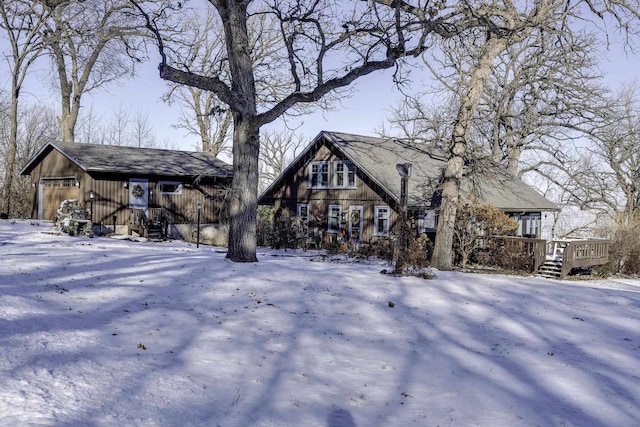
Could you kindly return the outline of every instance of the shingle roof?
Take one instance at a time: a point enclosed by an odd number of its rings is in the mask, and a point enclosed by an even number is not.
[[[412,167],[408,188],[408,205],[430,207],[439,204],[437,193],[447,160],[445,152],[440,148],[422,144],[418,144],[396,139],[365,136],[336,132],[322,131],[292,164],[293,168],[302,167],[298,164],[301,159],[306,158],[307,152],[319,143],[326,141],[339,150],[344,157],[355,163],[359,171],[364,173],[397,201],[399,201],[401,180],[395,165],[401,163],[411,163]],[[482,202],[491,204],[506,211],[534,211],[557,210],[558,206],[548,200],[534,189],[509,173],[502,166],[492,163],[490,167],[484,168],[474,175],[466,174],[462,181],[461,188],[463,195],[468,194],[473,190]],[[277,180],[265,194],[279,185]]]
[[[31,171],[51,149],[56,149],[83,170],[89,173],[120,173],[132,175],[185,176],[207,176],[228,177],[232,176],[232,167],[209,153],[197,152],[104,145],[81,143],[69,143],[57,142],[48,144],[27,164],[21,173],[26,176]]]

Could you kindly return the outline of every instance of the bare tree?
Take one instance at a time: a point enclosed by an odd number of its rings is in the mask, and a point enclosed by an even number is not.
[[[201,142],[200,150],[216,155],[221,152],[231,137],[232,116],[226,105],[219,101],[215,93],[197,87],[172,84],[169,91],[164,98],[169,102],[175,101],[187,108],[181,111],[177,127],[185,129],[188,133],[199,137]],[[180,48],[176,50],[176,60],[182,63],[188,69],[204,76],[227,72],[225,68],[216,67],[212,69],[212,64],[224,64],[224,58],[218,56],[224,53],[224,41],[219,22],[211,9],[207,9],[204,19],[200,18],[201,14],[198,10],[190,13],[182,31],[190,36],[179,40]]]
[[[155,136],[152,128],[149,123],[149,116],[140,112],[136,112],[130,122],[130,138],[131,142],[130,145],[140,148],[151,148],[157,146]]]
[[[105,128],[106,142],[109,145],[124,146],[129,145],[129,131],[131,120],[131,113],[127,108],[122,105],[120,105],[118,109],[113,111],[112,117]]]
[[[605,115],[605,123],[592,134],[591,140],[592,144],[581,158],[581,174],[573,185],[578,188],[572,193],[574,198],[606,220],[600,222],[600,231],[604,232],[606,237],[612,239],[611,258],[614,267],[613,271],[634,274],[640,274],[640,151],[640,99],[635,84],[629,84],[611,96],[610,108]]]
[[[264,190],[279,176],[295,157],[304,145],[304,137],[301,135],[297,135],[291,130],[285,129],[280,131],[270,131],[264,133],[261,144],[259,166],[259,178],[260,180],[259,187],[260,192]]]
[[[87,107],[83,108],[79,115],[75,133],[76,137],[74,138],[82,142],[86,142],[100,144],[106,143],[102,124],[102,117],[97,114],[93,104],[91,104]]]
[[[390,114],[386,118],[388,129],[382,128],[377,132],[382,136],[396,135],[418,143],[425,143],[438,146],[442,146],[450,137],[452,132],[453,117],[456,106],[455,97],[449,93],[444,94],[445,98],[450,98],[439,103],[426,104],[423,100],[430,94],[427,92],[419,92],[412,95],[408,94],[393,107]]]
[[[477,9],[478,17],[486,22],[487,33],[485,37],[477,33],[474,39],[465,38],[466,43],[460,43],[458,47],[469,50],[468,70],[464,73],[459,73],[462,79],[459,108],[454,123],[448,161],[444,174],[442,189],[442,200],[432,262],[435,267],[446,270],[452,267],[452,241],[461,178],[473,120],[496,60],[510,47],[522,43],[539,32],[545,31],[553,33],[557,43],[571,43],[571,37],[576,30],[571,26],[585,18],[581,14],[585,8],[600,19],[613,18],[618,26],[628,34],[634,34],[640,16],[634,4],[622,2],[611,2],[604,0],[567,3],[540,1],[517,5],[509,1],[484,5]],[[516,144],[511,148],[519,156]]]
[[[155,23],[162,17],[170,16],[171,7],[154,12],[133,1],[144,17],[147,27],[155,36],[162,59],[159,69],[161,79],[215,93],[220,101],[227,105],[233,116],[233,155],[234,175],[230,197],[229,260],[249,262],[256,261],[256,219],[258,178],[259,134],[261,127],[275,120],[298,105],[316,102],[372,72],[393,67],[405,56],[418,55],[428,48],[434,33],[448,38],[482,22],[472,16],[461,17],[467,9],[441,1],[437,4],[415,5],[403,1],[377,0],[367,2],[305,1],[259,2],[245,2],[210,0],[224,33],[225,66],[229,73],[219,72],[203,75],[185,68],[174,61],[168,39],[162,35]],[[264,15],[276,22],[272,28],[279,28],[278,44],[271,49],[272,55],[262,64],[255,63],[252,57],[253,48],[260,39],[251,39],[252,22]],[[280,96],[271,89],[276,85],[286,89],[286,94]]]
[[[623,224],[629,223],[633,218],[640,215],[640,149],[640,98],[634,85],[628,85],[612,96],[611,108],[606,116],[606,123],[593,133],[591,139],[593,146],[581,160],[587,167],[581,181],[584,185],[584,199],[585,205],[595,208],[599,208],[609,212]]]
[[[14,180],[16,185],[13,188],[12,200],[14,200],[12,211],[15,216],[23,218],[29,218],[31,214],[31,210],[33,202],[31,198],[32,192],[30,176],[24,177],[19,175],[19,171],[31,160],[44,145],[56,139],[60,132],[55,113],[52,108],[42,105],[28,105],[21,110],[19,119],[18,142],[18,148],[16,162],[18,166],[15,172]]]
[[[127,0],[70,0],[63,2],[40,1],[43,5],[50,8],[50,19],[45,21],[42,30],[58,80],[60,91],[61,114],[59,118],[63,141],[73,141],[83,95],[102,87],[126,75],[132,75],[137,58],[140,53],[139,40],[139,29],[131,23],[129,12],[132,7]]]
[[[0,1],[0,27],[7,37],[9,49],[3,56],[8,63],[10,70],[10,85],[9,128],[5,161],[5,171],[0,206],[0,212],[10,214],[12,189],[18,148],[18,138],[19,96],[30,66],[42,52],[43,46],[40,31],[49,15],[49,11],[35,2],[23,0],[15,0],[10,2]]]
[[[485,92],[485,98],[479,107],[479,118],[487,124],[484,138],[489,144],[494,161],[504,164],[513,175],[536,170],[536,163],[520,164],[523,151],[539,150],[546,153],[548,158],[556,158],[563,153],[558,151],[558,144],[575,141],[589,133],[597,124],[600,109],[604,102],[605,91],[601,83],[601,75],[597,68],[594,46],[598,45],[595,35],[580,32],[563,34],[563,43],[556,43],[559,37],[546,31],[537,31],[525,42],[508,47],[495,66]]]

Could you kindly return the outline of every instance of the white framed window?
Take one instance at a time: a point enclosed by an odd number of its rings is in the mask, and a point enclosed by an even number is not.
[[[539,214],[533,214],[517,215],[513,217],[519,224],[519,226],[517,234],[520,236],[532,237],[536,237],[539,235],[540,223],[541,218]]]
[[[389,226],[390,208],[387,206],[375,206],[374,211],[374,235],[379,236],[385,236],[389,234]]]
[[[329,165],[331,164],[327,161],[323,161],[319,162],[311,162],[309,165],[309,188],[329,188]]]
[[[538,236],[539,232],[540,216],[536,215],[531,215],[525,223],[526,225],[526,234],[532,236]]]
[[[432,209],[420,209],[418,212],[418,234],[426,233],[432,231],[436,230],[436,211]]]
[[[327,232],[336,233],[340,231],[342,215],[342,205],[329,205],[328,212],[328,225]]]
[[[158,181],[158,192],[161,194],[182,194],[182,183],[175,181]]]
[[[336,188],[356,188],[356,167],[352,162],[348,161],[335,161],[334,164],[333,187]]]
[[[309,204],[297,204],[298,229],[297,230],[298,236],[308,236],[309,216]]]

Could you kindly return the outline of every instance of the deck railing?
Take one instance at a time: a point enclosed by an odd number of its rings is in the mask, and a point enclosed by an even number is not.
[[[544,263],[546,255],[546,246],[547,242],[543,239],[528,238],[508,236],[496,236],[493,238],[503,240],[506,248],[511,253],[523,254],[531,259],[531,266],[533,272],[538,271],[539,267]]]
[[[162,235],[166,233],[166,226],[168,222],[166,212],[164,208],[147,208],[146,211],[142,209],[130,209],[130,220],[128,226],[128,234],[131,234],[133,230],[140,235],[148,238],[149,229],[152,227],[160,227]]]
[[[505,236],[495,236],[494,238],[504,242],[504,246],[508,253],[524,255],[531,259],[531,264],[532,272],[537,272],[547,259],[547,253],[550,253],[558,261],[562,260],[562,265],[560,275],[560,279],[565,279],[574,268],[585,267],[591,267],[606,264],[609,260],[609,251],[611,242],[607,240],[589,239],[591,240],[567,240],[546,242],[545,240],[539,239]]]
[[[609,260],[609,250],[611,242],[607,240],[581,240],[579,241],[568,241],[562,252],[562,266],[561,279],[566,278],[573,268],[596,266],[606,264]]]

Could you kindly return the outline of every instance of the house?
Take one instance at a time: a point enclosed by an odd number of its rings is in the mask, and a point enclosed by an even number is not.
[[[163,219],[170,225],[195,223],[199,204],[202,224],[219,223],[223,200],[232,180],[232,167],[209,153],[76,143],[47,143],[22,170],[21,175],[31,175],[33,205],[31,218],[43,220],[53,220],[62,201],[68,199],[78,199],[91,213],[92,223],[119,227],[131,227],[142,216],[155,212],[161,212]]]
[[[325,241],[334,240],[343,233],[350,239],[366,241],[388,236],[398,216],[401,205],[401,178],[398,167],[411,163],[406,192],[408,215],[418,232],[433,236],[436,228],[442,178],[447,159],[443,150],[435,147],[399,140],[322,131],[260,197],[258,204],[272,205],[277,213],[286,211],[298,217],[302,234],[322,235]],[[461,187],[463,198],[473,193],[480,202],[494,205],[516,219],[520,224],[519,235],[529,237],[540,237],[540,222],[544,212],[558,210],[557,206],[518,178],[511,175],[501,166],[492,163],[473,172],[471,166],[466,167]]]

